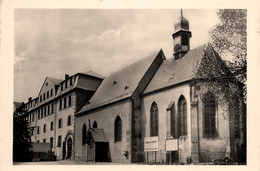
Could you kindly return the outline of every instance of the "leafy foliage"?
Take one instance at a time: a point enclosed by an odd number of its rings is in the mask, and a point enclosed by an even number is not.
[[[214,27],[211,31],[211,44],[208,44],[208,48],[204,51],[204,56],[198,65],[195,74],[195,80],[200,80],[203,84],[203,88],[199,90],[200,97],[208,91],[212,92],[218,96],[218,102],[221,106],[223,110],[223,116],[234,122],[235,126],[242,123],[237,122],[241,116],[240,114],[245,111],[244,107],[242,104],[242,99],[244,96],[244,102],[246,102],[246,98],[247,60],[247,40],[246,27],[247,21],[246,19],[247,15],[246,10],[236,9],[222,9],[217,11],[217,14],[220,20],[220,23],[214,26]],[[232,60],[223,62],[220,56],[225,57],[232,57]],[[245,125],[236,126],[242,129],[245,131]]]
[[[29,150],[31,144],[30,133],[28,125],[28,122],[22,118],[24,117],[18,114],[22,112],[20,111],[15,111],[13,117],[13,161],[26,161],[30,160]]]
[[[245,84],[243,88],[244,101],[246,102],[247,88],[246,90],[247,68],[247,11],[244,9],[221,9],[216,12],[221,22],[215,26],[211,31],[212,45],[217,52],[223,57],[230,57],[233,59],[230,61],[225,61],[228,67],[231,72],[231,76],[237,78],[241,82]]]

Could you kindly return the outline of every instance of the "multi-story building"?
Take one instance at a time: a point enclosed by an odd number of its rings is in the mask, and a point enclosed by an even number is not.
[[[49,142],[51,145],[51,149],[54,154],[57,158],[57,160],[64,159],[74,158],[74,128],[75,124],[74,119],[74,115],[91,97],[103,79],[104,77],[92,71],[88,71],[83,73],[78,73],[74,75],[70,76],[66,74],[64,80],[60,80],[48,77],[44,81],[40,90],[37,97],[33,99],[30,96],[27,103],[22,104],[22,106],[24,113],[22,114],[29,123],[31,134],[31,142]]]

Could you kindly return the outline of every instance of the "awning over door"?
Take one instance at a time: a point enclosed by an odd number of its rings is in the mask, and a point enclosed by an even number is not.
[[[108,142],[106,139],[105,134],[103,129],[95,128],[89,128],[87,135],[88,140],[90,140],[90,139],[95,142]]]

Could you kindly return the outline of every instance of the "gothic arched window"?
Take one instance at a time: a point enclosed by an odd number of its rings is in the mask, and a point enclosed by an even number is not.
[[[187,135],[187,103],[185,97],[183,95],[179,98],[178,103],[178,137],[183,135]]]
[[[119,142],[122,141],[122,121],[120,117],[118,115],[115,121],[114,128],[115,138],[115,142]]]
[[[214,94],[210,92],[204,94],[203,98],[204,110],[204,136],[207,137],[215,137],[216,135],[216,121],[215,117],[216,113],[216,102]]]
[[[86,131],[87,129],[86,124],[84,124],[82,130],[82,144],[83,146],[86,142]]]
[[[151,106],[150,113],[150,136],[158,136],[158,107],[156,103],[157,102],[153,102]]]

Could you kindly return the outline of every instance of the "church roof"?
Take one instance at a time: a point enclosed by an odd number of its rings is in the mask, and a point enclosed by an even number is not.
[[[124,99],[131,96],[137,87],[140,81],[151,65],[155,59],[161,51],[157,51],[142,59],[135,62],[111,74],[104,79],[93,96],[90,100],[90,103],[85,105],[79,112],[80,113],[91,109],[111,103],[117,101]]]
[[[163,88],[180,83],[190,80],[194,77],[196,68],[198,66],[198,62],[200,61],[203,56],[204,51],[206,47],[206,45],[202,45],[198,47],[187,52],[187,54],[182,57],[182,58],[178,60],[174,60],[174,58],[171,58],[163,61],[163,62],[157,71],[150,83],[145,90],[143,94],[144,94]]]
[[[228,68],[218,54],[214,50],[210,43],[207,43],[189,51],[180,59],[176,60],[172,58],[163,61],[163,62],[155,74],[149,85],[146,88],[143,93],[144,94],[150,93],[155,91],[182,83],[194,79],[196,74],[200,72],[207,73],[202,70],[207,70],[209,76],[213,76],[211,77],[217,76],[218,73],[225,73],[229,72]],[[209,65],[208,68],[205,68],[205,65]]]

